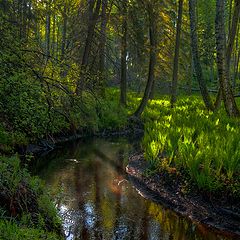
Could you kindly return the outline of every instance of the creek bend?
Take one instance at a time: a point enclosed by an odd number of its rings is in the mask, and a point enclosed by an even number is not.
[[[63,220],[63,226],[67,240],[80,239],[100,239],[131,240],[135,239],[150,240],[160,239],[167,240],[225,240],[226,238],[219,235],[200,225],[196,225],[187,219],[179,216],[174,212],[141,197],[128,180],[125,170],[129,157],[133,151],[134,146],[124,139],[102,140],[104,139],[87,139],[66,144],[63,148],[56,150],[50,154],[37,160],[36,168],[38,172],[39,177],[44,180],[53,193],[57,208]]]

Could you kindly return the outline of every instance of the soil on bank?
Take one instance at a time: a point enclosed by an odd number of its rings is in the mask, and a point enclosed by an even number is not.
[[[129,158],[129,163],[125,169],[129,176],[129,179],[142,196],[155,202],[161,204],[183,216],[185,216],[196,222],[221,233],[226,236],[232,237],[235,239],[240,239],[240,201],[228,201],[226,197],[222,198],[218,198],[201,193],[196,190],[194,191],[185,191],[186,184],[175,172],[171,173],[159,173],[148,175],[146,174],[148,167],[147,162],[145,161],[142,153],[137,153]]]

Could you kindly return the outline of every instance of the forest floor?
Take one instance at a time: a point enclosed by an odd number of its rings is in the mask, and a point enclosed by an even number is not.
[[[240,239],[240,202],[236,200],[229,201],[225,195],[225,197],[213,196],[200,192],[196,189],[186,190],[186,182],[175,172],[170,173],[162,172],[161,171],[151,175],[147,174],[148,168],[148,164],[142,153],[137,153],[129,158],[129,163],[125,170],[129,174],[129,179],[142,196],[155,202],[159,203],[181,215],[191,219],[194,223],[203,225],[204,226],[229,237],[233,237],[233,239]]]

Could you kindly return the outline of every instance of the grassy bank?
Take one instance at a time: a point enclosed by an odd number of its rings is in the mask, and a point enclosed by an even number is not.
[[[213,194],[240,198],[240,152],[239,119],[231,119],[227,117],[223,110],[213,113],[206,111],[201,99],[196,96],[194,97],[182,97],[175,108],[171,110],[169,101],[167,99],[155,100],[151,102],[144,114],[145,128],[145,135],[142,143],[145,159],[149,162],[150,168],[150,172],[162,171],[177,175],[181,180],[186,182],[187,189],[196,188],[207,194]]]
[[[7,239],[11,240],[24,239],[62,239],[61,230],[61,221],[57,214],[54,204],[51,198],[40,179],[30,176],[26,169],[21,166],[19,158],[17,156],[9,157],[2,157],[0,159],[0,235],[0,239]]]

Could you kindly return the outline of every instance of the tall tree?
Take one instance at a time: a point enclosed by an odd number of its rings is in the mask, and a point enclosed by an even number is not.
[[[61,60],[62,62],[65,56],[66,44],[67,28],[67,8],[66,4],[67,4],[65,1],[62,13],[63,24],[62,31],[62,36],[61,51]]]
[[[228,62],[226,48],[226,42],[225,21],[224,17],[225,9],[225,1],[223,0],[217,0],[216,5],[216,21],[215,25],[216,29],[216,37],[217,59],[217,63],[219,79],[221,89],[224,103],[227,114],[232,117],[236,117],[239,116],[239,111],[237,107],[231,87],[230,82],[230,78],[228,66]]]
[[[87,36],[85,41],[85,45],[80,69],[81,73],[80,79],[77,81],[76,94],[79,95],[82,91],[84,89],[86,73],[89,59],[89,57],[93,41],[95,30],[95,29],[99,15],[100,10],[101,6],[101,0],[89,0],[88,3],[88,14],[89,18],[87,30]]]
[[[122,21],[122,28],[121,47],[121,68],[120,87],[120,102],[122,105],[126,105],[127,101],[127,59],[127,0],[126,0],[122,2],[122,10],[123,14]]]
[[[144,95],[139,106],[135,112],[134,114],[136,117],[140,117],[144,110],[146,106],[150,96],[153,86],[155,74],[156,56],[156,50],[157,46],[156,33],[157,29],[156,24],[156,10],[153,2],[148,1],[146,4],[149,20],[149,34],[150,46],[149,65],[148,74],[148,78],[146,86],[144,93]]]
[[[238,0],[236,0],[234,4],[233,16],[231,16],[232,8],[232,1],[230,1],[230,5],[229,22],[229,29],[228,40],[226,50],[226,69],[228,76],[229,74],[229,79],[231,79],[231,58],[233,50],[235,38],[237,33],[239,19],[240,13],[240,1]],[[215,104],[215,107],[218,108],[220,107],[222,99],[222,89],[220,85],[218,92],[217,97]],[[233,87],[235,87],[235,72],[234,70],[233,83]]]
[[[101,95],[105,95],[104,91],[105,83],[105,73],[104,75],[105,70],[106,52],[106,37],[107,19],[107,12],[108,0],[102,0],[102,4],[101,21],[100,37],[99,52],[99,67],[100,77],[100,81],[99,88],[100,86]]]
[[[45,36],[46,52],[46,57],[47,61],[50,55],[50,45],[51,29],[51,3],[49,3],[51,2],[47,3],[46,8],[46,21],[45,32]]]
[[[229,31],[228,41],[227,45],[226,54],[227,68],[228,74],[230,74],[230,70],[231,58],[234,45],[236,35],[238,28],[240,13],[240,2],[239,0],[235,0],[233,16],[232,19]]]
[[[177,97],[177,92],[178,74],[179,56],[180,45],[181,33],[182,18],[183,10],[183,0],[179,0],[178,3],[178,12],[177,27],[175,47],[175,51],[173,67],[173,71],[172,86],[171,105],[172,108],[175,103],[176,103]]]
[[[196,76],[204,102],[208,110],[214,110],[214,107],[211,100],[206,84],[206,82],[203,76],[202,69],[199,56],[198,43],[197,25],[196,8],[196,0],[189,0],[189,10],[190,20],[191,40],[191,46],[193,59],[193,63]]]
[[[236,41],[235,51],[234,64],[234,68],[233,83],[233,89],[235,89],[236,85],[237,75],[238,77],[238,71],[240,60],[240,52],[239,43],[240,27],[238,26],[237,36]]]

